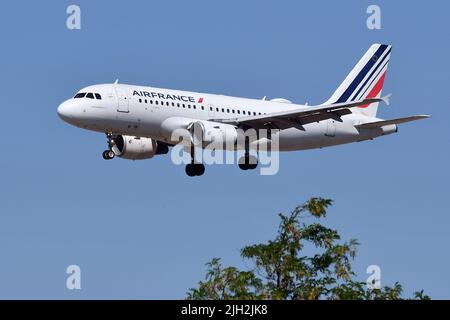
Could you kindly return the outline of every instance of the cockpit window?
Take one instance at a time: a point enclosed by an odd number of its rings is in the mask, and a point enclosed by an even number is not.
[[[84,98],[86,94],[87,93],[78,93],[73,97],[76,98]]]
[[[101,100],[102,98],[100,94],[98,93],[88,93],[82,92],[84,93],[78,93],[73,97],[76,98],[84,98],[96,99]],[[95,98],[94,97],[95,95]]]

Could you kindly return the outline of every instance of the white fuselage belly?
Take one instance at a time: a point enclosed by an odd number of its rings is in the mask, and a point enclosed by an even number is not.
[[[102,132],[111,132],[119,134],[146,137],[170,143],[170,134],[162,129],[163,124],[171,118],[182,118],[187,121],[208,120],[213,121],[218,119],[237,118],[257,114],[265,114],[304,108],[308,106],[287,103],[241,98],[210,94],[199,93],[120,84],[106,84],[91,87],[103,95],[102,100],[80,99],[72,99],[79,107],[80,113],[71,123],[76,126],[90,130]],[[357,112],[348,115],[342,116],[341,121],[330,119],[304,125],[303,129],[293,128],[282,130],[278,133],[280,151],[286,151],[319,148],[365,140],[374,138],[384,134],[382,129],[356,129],[354,125],[375,120]]]

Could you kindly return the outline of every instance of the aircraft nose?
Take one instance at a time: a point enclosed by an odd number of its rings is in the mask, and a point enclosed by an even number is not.
[[[66,121],[71,117],[70,103],[67,101],[65,101],[58,106],[57,111],[58,116],[63,120]]]

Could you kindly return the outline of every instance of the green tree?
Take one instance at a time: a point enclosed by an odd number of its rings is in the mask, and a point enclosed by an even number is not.
[[[378,289],[368,289],[366,282],[359,282],[355,280],[356,275],[352,270],[351,261],[355,258],[358,242],[353,239],[343,243],[337,231],[321,225],[316,221],[326,217],[328,208],[332,203],[332,199],[312,198],[305,203],[296,207],[289,215],[278,214],[281,220],[275,239],[264,243],[244,247],[241,251],[241,256],[252,263],[253,269],[246,271],[242,271],[235,267],[223,267],[219,258],[212,259],[207,265],[207,273],[204,281],[200,281],[197,288],[189,289],[187,299],[309,299],[359,299],[363,300],[382,299],[402,299],[402,286],[398,283]],[[414,299],[430,299],[423,291],[414,293]],[[314,253],[307,255],[302,255],[306,248]],[[310,218],[317,222],[306,223]]]

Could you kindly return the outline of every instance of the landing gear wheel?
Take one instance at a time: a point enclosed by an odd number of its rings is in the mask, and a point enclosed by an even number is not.
[[[258,162],[256,157],[247,155],[239,159],[238,164],[239,168],[242,170],[252,170],[257,168]]]
[[[248,165],[244,163],[240,163],[240,161],[238,165],[241,170],[248,170]]]
[[[196,174],[194,164],[188,164],[187,166],[186,164],[185,170],[186,174],[191,177],[195,176]]]
[[[107,155],[109,159],[113,159],[115,156],[115,154],[112,150],[108,150]]]
[[[191,163],[186,165],[185,170],[186,174],[191,177],[196,176],[200,176],[204,174],[205,170],[205,166],[201,163],[195,163],[195,147],[193,143],[191,146]]]
[[[258,165],[258,161],[256,157],[252,156],[250,156],[249,159],[248,165],[250,170],[252,170],[256,169]]]
[[[200,176],[204,174],[205,170],[205,166],[202,164],[195,163],[191,163],[191,164],[186,165],[185,171],[187,175],[191,177],[196,176]]]
[[[200,176],[204,174],[205,170],[205,166],[202,164],[194,164],[194,170],[196,174],[196,176]]]
[[[103,151],[102,155],[103,159],[108,160],[113,159],[115,157],[115,153],[111,150],[106,150],[104,151]]]

